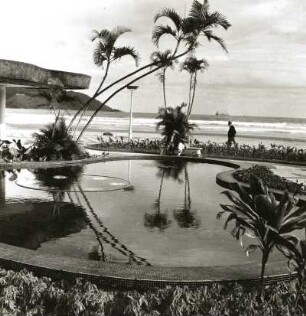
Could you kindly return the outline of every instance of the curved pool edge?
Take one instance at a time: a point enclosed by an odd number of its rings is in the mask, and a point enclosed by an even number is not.
[[[240,165],[226,160],[209,158],[201,157],[188,157],[150,154],[136,154],[134,155],[129,155],[107,156],[97,157],[81,159],[77,160],[61,161],[53,161],[35,162],[31,161],[13,162],[8,163],[4,162],[0,162],[0,170],[15,169],[35,169],[44,168],[63,167],[70,166],[91,164],[99,162],[115,161],[126,160],[170,160],[184,160],[196,162],[204,162],[213,164],[216,163],[225,166],[237,169]]]
[[[32,271],[38,275],[50,277],[53,279],[63,278],[68,279],[79,277],[107,287],[136,288],[142,288],[172,286],[183,286],[196,287],[218,282],[219,283],[226,283],[237,282],[249,285],[254,285],[261,282],[259,277],[260,271],[260,264],[248,264],[228,266],[200,267],[169,267],[126,265],[115,263],[109,263],[98,261],[91,261],[82,259],[44,254],[38,254],[33,250],[25,249],[0,243],[0,263],[3,268],[17,270],[26,269]],[[296,276],[287,272],[285,261],[280,267],[280,262],[267,263],[265,282],[267,285],[275,282],[289,280]]]
[[[207,158],[225,160],[231,160],[238,161],[246,163],[255,162],[259,162],[263,163],[263,162],[275,164],[291,165],[296,166],[302,167],[306,166],[306,162],[300,161],[294,161],[274,159],[263,158],[253,157],[247,157],[231,155],[222,155],[206,153],[201,156]],[[124,154],[136,154],[153,155],[151,154],[159,155],[160,150],[140,150],[132,151],[125,148],[114,148],[116,147],[101,148],[94,146],[97,144],[87,144],[84,148],[97,152],[110,152]],[[187,155],[182,157],[188,157]]]

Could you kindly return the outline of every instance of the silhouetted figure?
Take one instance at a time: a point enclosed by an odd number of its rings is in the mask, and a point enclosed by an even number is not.
[[[236,132],[235,128],[232,123],[230,120],[228,123],[229,128],[228,133],[228,139],[227,143],[229,147],[230,146],[233,144],[231,143],[236,144],[235,140]]]

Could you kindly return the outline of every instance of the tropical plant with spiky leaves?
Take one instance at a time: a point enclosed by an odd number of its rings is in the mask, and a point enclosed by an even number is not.
[[[175,108],[170,107],[164,108],[160,108],[158,114],[157,119],[161,120],[157,124],[157,130],[161,128],[162,130],[161,134],[163,135],[163,142],[165,146],[167,153],[173,154],[177,149],[180,142],[185,143],[188,141],[189,134],[194,128],[196,124],[189,123],[188,119],[186,115],[182,109],[186,106],[185,102]]]
[[[233,189],[238,193],[238,197],[233,191],[227,191],[223,192],[234,205],[224,204],[220,204],[223,210],[217,216],[218,219],[225,213],[229,214],[224,225],[225,230],[229,223],[233,221],[235,226],[232,231],[232,235],[238,240],[242,240],[243,236],[247,234],[257,238],[258,244],[252,244],[247,247],[246,251],[246,255],[258,249],[262,252],[261,269],[261,278],[263,283],[266,264],[272,251],[275,247],[300,271],[304,270],[305,263],[300,248],[300,240],[293,233],[294,231],[305,228],[306,222],[306,205],[296,208],[297,200],[294,196],[290,197],[287,191],[283,194],[281,201],[277,202],[273,194],[268,192],[268,188],[262,184],[262,180],[252,175],[250,181],[250,194],[246,190],[236,183]]]
[[[157,74],[158,77],[162,84],[163,90],[164,104],[165,108],[167,107],[166,90],[166,71],[168,68],[173,69],[174,67],[174,62],[172,58],[172,54],[171,50],[167,50],[163,52],[157,51],[153,52],[151,56],[151,60],[156,64],[154,65],[162,65],[162,67],[158,73]]]
[[[131,29],[124,27],[118,27],[112,30],[103,29],[100,31],[94,30],[93,32],[92,41],[97,43],[95,48],[93,52],[93,60],[95,65],[103,68],[105,64],[105,69],[104,74],[100,83],[94,94],[78,112],[75,115],[71,121],[69,126],[69,128],[77,116],[82,112],[82,114],[79,119],[78,124],[86,111],[89,107],[92,101],[96,98],[102,87],[108,75],[111,64],[112,63],[124,57],[129,56],[133,58],[137,67],[140,59],[139,55],[133,47],[129,46],[125,46],[117,47],[116,44],[120,36],[126,33],[131,31]]]
[[[172,60],[176,60],[194,50],[199,44],[200,35],[204,35],[209,41],[214,40],[221,45],[223,49],[227,51],[224,41],[213,33],[214,29],[220,26],[226,30],[230,27],[230,24],[223,15],[218,12],[209,13],[208,1],[206,1],[202,4],[195,0],[194,0],[188,15],[186,18],[182,18],[174,9],[166,9],[162,10],[155,16],[154,20],[155,22],[163,17],[168,17],[174,23],[175,27],[159,25],[154,28],[153,32],[152,39],[155,44],[158,44],[162,36],[167,35],[173,36],[176,41],[175,48],[172,55]],[[105,104],[121,91],[145,77],[159,70],[164,66],[158,65],[153,62],[146,65],[122,77],[98,92],[95,96],[95,98],[122,81],[131,77],[148,68],[155,66],[154,68],[142,74],[120,87],[104,100],[100,106],[95,110],[79,134],[76,140],[79,140],[94,118],[97,114],[105,105]],[[185,50],[179,52],[180,45],[181,43],[185,44]]]
[[[181,66],[181,69],[186,71],[190,74],[189,87],[189,91],[187,112],[187,116],[189,119],[190,114],[191,114],[194,101],[196,88],[197,84],[197,74],[199,71],[202,72],[207,69],[209,65],[207,61],[204,59],[198,59],[194,56],[190,56],[185,59]]]
[[[71,134],[68,129],[64,118],[60,117],[61,118],[56,119],[54,123],[50,124],[43,128],[37,133],[33,133],[34,139],[33,147],[31,153],[31,157],[36,160],[68,160],[75,159],[83,157],[84,154],[80,148],[76,141],[74,141]]]

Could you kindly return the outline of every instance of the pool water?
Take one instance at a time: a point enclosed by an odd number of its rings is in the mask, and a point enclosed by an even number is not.
[[[216,216],[220,209],[219,203],[230,203],[222,193],[223,189],[216,184],[216,174],[231,168],[215,164],[180,161],[142,160],[124,160],[91,164],[83,167],[76,167],[36,170],[22,170],[9,173],[1,177],[0,194],[0,242],[36,250],[37,252],[102,261],[144,265],[173,266],[208,266],[241,264],[251,262],[260,263],[260,253],[246,257],[244,250],[230,234],[230,227],[225,231],[223,227],[225,219],[217,220]],[[282,255],[275,253],[270,260],[283,260]],[[246,238],[246,245],[257,241]]]

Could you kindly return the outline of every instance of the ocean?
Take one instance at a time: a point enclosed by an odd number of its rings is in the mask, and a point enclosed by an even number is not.
[[[284,146],[306,147],[306,119],[300,118],[272,117],[237,116],[215,115],[196,115],[191,117],[191,122],[197,124],[191,136],[202,141],[207,141],[223,143],[227,140],[228,120],[232,121],[236,129],[237,133],[236,141],[241,144],[246,144],[255,145],[262,143],[266,145],[275,144],[286,145]],[[8,108],[6,114],[6,138],[19,138],[30,140],[33,133],[54,120],[54,114],[51,110],[45,109],[14,109]],[[129,113],[121,112],[101,112],[92,122],[89,128],[84,135],[84,140],[93,142],[105,132],[110,132],[115,136],[121,136],[125,137],[128,135],[129,121]],[[146,113],[135,113],[133,116],[133,138],[161,138],[160,134],[156,130],[156,114]],[[67,120],[71,119],[74,111],[64,112],[63,113]],[[89,116],[84,116],[81,123],[84,124],[87,120]]]

